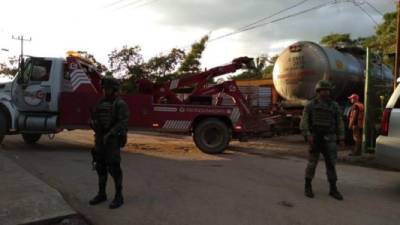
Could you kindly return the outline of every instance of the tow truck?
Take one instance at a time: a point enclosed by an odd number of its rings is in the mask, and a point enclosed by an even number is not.
[[[120,96],[127,102],[131,113],[129,120],[130,130],[143,129],[155,131],[179,133],[192,135],[196,145],[201,151],[211,154],[222,153],[228,146],[232,139],[243,139],[248,136],[268,132],[271,125],[265,117],[250,107],[248,101],[242,94],[234,81],[227,81],[209,86],[208,81],[221,75],[228,74],[252,65],[253,59],[246,57],[234,59],[230,64],[217,67],[198,73],[184,75],[177,79],[167,81],[163,83],[154,83],[148,80],[138,80],[138,93]],[[101,80],[102,76],[97,70],[93,62],[75,52],[69,52],[66,58],[27,57],[16,77],[12,82],[0,84],[0,144],[3,140],[5,135],[12,135],[21,134],[24,141],[28,144],[36,143],[45,134],[52,135],[66,130],[83,129],[90,129],[90,114],[91,110],[102,96]],[[233,98],[234,105],[222,105],[222,95],[227,95]],[[177,94],[180,89],[192,90],[182,97]]]

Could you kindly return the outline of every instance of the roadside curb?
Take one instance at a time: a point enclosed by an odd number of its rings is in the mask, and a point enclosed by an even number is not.
[[[22,224],[20,225],[89,225],[92,223],[90,223],[83,217],[79,215],[75,214],[74,215],[64,216],[50,219]]]
[[[64,218],[73,216],[78,214],[67,203],[59,192],[34,176],[3,155],[0,150],[0,175],[2,183],[0,186],[0,224],[3,225],[30,224],[46,224],[45,221]]]

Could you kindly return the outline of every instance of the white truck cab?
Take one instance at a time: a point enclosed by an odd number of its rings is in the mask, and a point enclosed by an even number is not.
[[[8,83],[0,84],[0,144],[6,134],[22,134],[26,143],[33,143],[39,140],[42,134],[57,133],[57,122],[59,114],[59,96],[63,88],[64,74],[64,65],[65,59],[59,58],[48,58],[30,57],[26,59],[23,67],[18,73],[14,80]]]

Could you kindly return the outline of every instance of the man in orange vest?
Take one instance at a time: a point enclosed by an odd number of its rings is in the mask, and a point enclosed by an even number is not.
[[[359,101],[359,97],[357,94],[353,94],[348,98],[353,105],[352,106],[349,116],[349,129],[351,129],[353,134],[353,139],[355,142],[355,146],[351,153],[350,152],[350,156],[360,155],[361,154],[362,142],[362,132],[364,125],[364,105]]]

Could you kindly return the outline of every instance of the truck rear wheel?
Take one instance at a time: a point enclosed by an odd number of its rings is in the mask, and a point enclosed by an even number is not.
[[[5,113],[0,112],[0,145],[4,139],[5,136],[7,132],[7,120],[5,115],[3,114]]]
[[[40,140],[42,134],[26,133],[22,133],[22,135],[23,139],[26,144],[33,144],[39,141],[39,138]]]
[[[231,130],[225,123],[218,119],[211,118],[203,121],[195,128],[193,137],[196,145],[202,152],[209,154],[215,154],[222,153],[228,146],[231,139]]]

